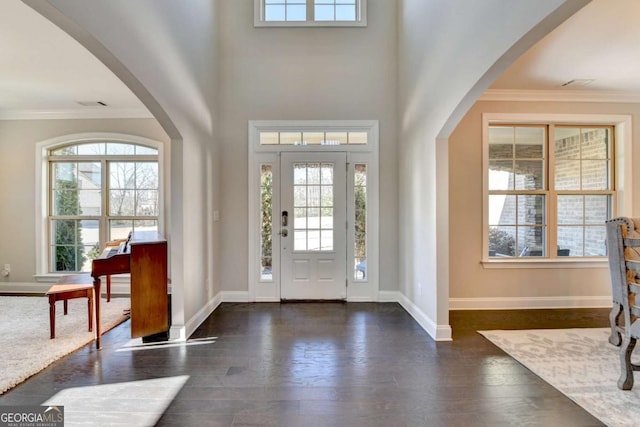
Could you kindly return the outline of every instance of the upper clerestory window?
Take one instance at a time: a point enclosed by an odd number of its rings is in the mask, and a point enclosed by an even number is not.
[[[366,0],[254,0],[254,26],[260,27],[265,26],[274,26],[278,27],[287,26],[366,26]]]

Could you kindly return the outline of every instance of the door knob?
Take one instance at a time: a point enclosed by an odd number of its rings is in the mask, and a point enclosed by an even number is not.
[[[278,234],[283,237],[287,237],[288,235],[288,230],[286,229],[282,229],[284,230],[281,230]]]

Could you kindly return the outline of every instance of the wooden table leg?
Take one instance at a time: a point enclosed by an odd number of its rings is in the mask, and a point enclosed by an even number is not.
[[[55,300],[55,295],[49,295],[49,302],[50,308],[49,306],[50,318],[50,339],[54,339],[55,337],[55,304],[56,298]]]
[[[99,277],[95,277],[93,282],[94,288],[94,292],[93,292],[95,304],[96,322],[96,348],[101,350],[101,328],[100,307],[100,303],[101,299],[100,297],[101,293],[100,292],[101,282]]]
[[[90,333],[93,329],[93,303],[94,305],[93,296],[93,289],[89,289],[88,291],[87,289],[88,305],[88,330]]]

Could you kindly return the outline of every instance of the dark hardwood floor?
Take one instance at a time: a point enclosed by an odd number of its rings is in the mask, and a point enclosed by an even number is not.
[[[607,309],[500,311],[453,311],[450,315],[454,341],[435,343],[397,303],[352,303],[256,304],[224,303],[197,330],[187,343],[128,348],[129,330],[128,322],[105,334],[101,352],[90,345],[82,348],[0,397],[0,405],[64,404],[68,425],[105,425],[109,424],[179,426],[517,426],[598,426],[603,424],[478,334],[476,330],[584,327],[607,327]]]

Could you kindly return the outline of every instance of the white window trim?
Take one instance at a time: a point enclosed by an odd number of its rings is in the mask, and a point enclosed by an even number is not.
[[[303,21],[264,21],[264,0],[254,0],[254,27],[367,27],[367,0],[357,0],[356,8],[357,18],[355,21],[315,21],[310,18],[313,8],[313,0],[307,0],[307,20]]]
[[[353,173],[353,163],[367,163],[367,259],[372,260],[368,263],[367,280],[355,280],[352,271],[347,269],[347,301],[377,301],[379,290],[379,177],[378,168],[379,124],[377,120],[342,120],[330,121],[312,120],[306,121],[282,120],[280,121],[249,121],[248,162],[248,199],[249,237],[248,256],[249,260],[248,283],[249,302],[271,302],[280,301],[279,268],[274,268],[272,282],[262,281],[259,274],[260,258],[260,214],[259,210],[260,188],[260,176],[258,171],[261,164],[269,164],[273,166],[274,182],[280,178],[279,158],[280,152],[347,152],[348,172]],[[368,143],[361,145],[324,146],[320,145],[260,145],[260,132],[275,132],[304,132],[323,131],[332,132],[351,131],[368,133]],[[279,265],[279,239],[274,239],[272,250],[272,262]],[[279,194],[274,194],[273,202],[275,211],[279,210]],[[353,249],[347,247],[347,260],[352,259]],[[352,181],[347,177],[347,186]]]
[[[487,254],[489,245],[488,230],[489,209],[488,202],[489,191],[488,186],[488,129],[490,124],[506,123],[517,124],[535,124],[546,123],[586,125],[590,124],[611,125],[615,127],[615,160],[616,204],[617,216],[632,216],[632,115],[582,114],[551,114],[497,113],[483,113],[482,118],[483,199],[482,232],[482,249],[481,264],[487,269],[498,268],[502,269],[521,268],[600,268],[608,266],[606,257],[598,257],[527,259],[516,258],[504,259],[489,258]]]
[[[63,275],[69,273],[49,273],[48,268],[48,239],[47,235],[48,203],[48,151],[60,146],[91,142],[109,141],[145,145],[158,150],[159,197],[158,202],[158,230],[162,233],[165,226],[165,198],[164,183],[168,182],[168,170],[165,166],[164,159],[167,158],[164,152],[165,148],[164,144],[158,141],[138,136],[116,133],[83,133],[66,135],[42,141],[36,144],[35,157],[35,226],[36,248],[35,254],[36,264],[36,272],[33,277],[39,282],[51,282]],[[115,283],[120,280],[114,278]],[[126,279],[120,281],[128,283]]]

